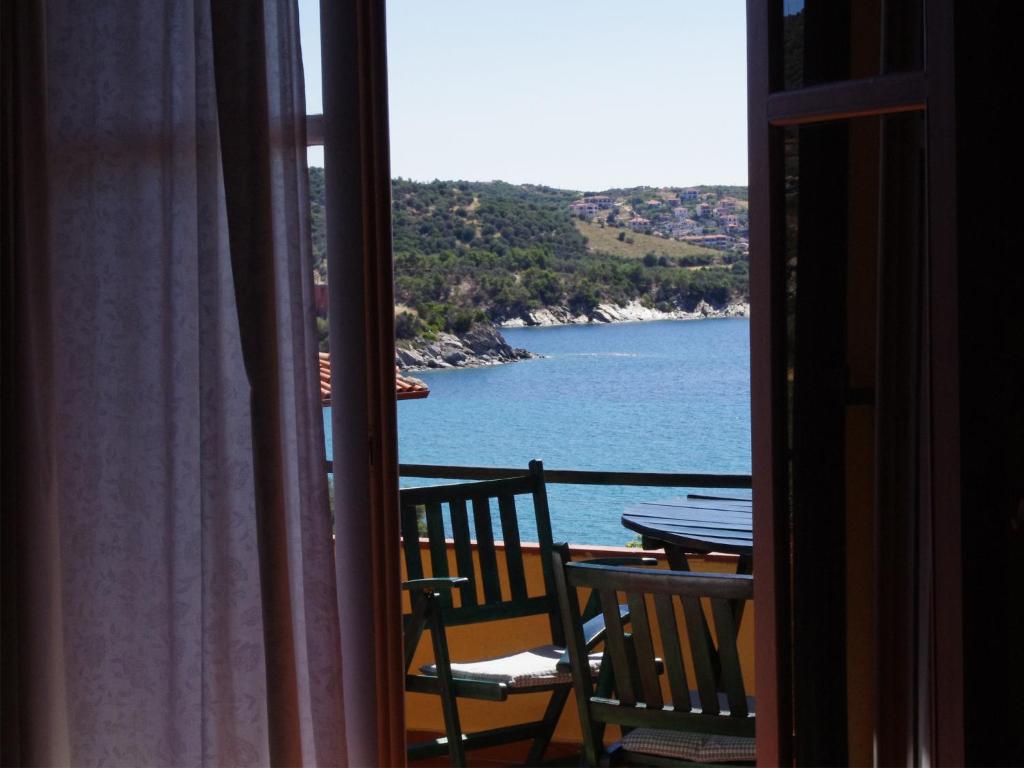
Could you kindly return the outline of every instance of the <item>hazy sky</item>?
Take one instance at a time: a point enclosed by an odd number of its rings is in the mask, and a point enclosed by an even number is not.
[[[387,0],[392,175],[420,180],[443,179],[494,180],[591,190],[636,185],[747,184],[745,4],[742,0],[514,0]],[[300,0],[308,112],[321,112],[317,0]],[[310,151],[310,164],[322,164],[322,151]]]

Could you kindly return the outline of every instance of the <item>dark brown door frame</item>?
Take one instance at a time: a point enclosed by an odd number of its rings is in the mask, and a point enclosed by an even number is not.
[[[780,130],[784,126],[910,111],[926,112],[927,162],[927,239],[923,300],[919,318],[925,330],[921,428],[918,434],[920,494],[916,551],[903,553],[916,564],[916,583],[903,585],[917,592],[916,638],[908,654],[898,638],[877,652],[900,654],[894,663],[912,683],[902,691],[902,701],[892,701],[892,688],[879,687],[876,711],[881,721],[897,711],[911,711],[911,718],[899,717],[899,727],[878,727],[876,760],[881,764],[906,761],[910,756],[939,765],[963,765],[963,661],[960,533],[958,345],[955,192],[955,131],[952,9],[949,0],[926,1],[924,70],[773,93],[779,63],[772,55],[772,41],[780,39],[776,4],[748,0],[748,101],[751,217],[751,325],[752,431],[757,621],[755,627],[759,765],[786,765],[794,763],[793,692],[791,680],[790,545],[785,469],[785,379],[782,209],[775,181],[782,172]],[[880,619],[907,597],[892,594],[884,574],[878,574],[875,600]]]
[[[788,598],[790,577],[788,521],[785,516],[785,466],[779,453],[785,443],[784,421],[776,417],[785,407],[786,375],[775,362],[784,358],[784,302],[775,297],[776,286],[782,285],[781,260],[769,256],[783,251],[782,230],[772,224],[781,216],[781,201],[772,192],[772,182],[782,167],[782,155],[766,112],[772,84],[770,45],[773,17],[768,3],[747,0],[748,49],[748,136],[751,264],[750,285],[752,320],[750,327],[751,366],[751,420],[754,547],[753,562],[755,577],[755,684],[757,695],[757,763],[764,766],[782,766],[792,764],[792,702]]]
[[[930,716],[929,733],[919,733],[919,743],[928,749],[934,765],[962,766],[966,759],[964,681],[962,522],[960,448],[959,316],[956,117],[953,3],[949,0],[925,0],[925,71],[927,75],[927,130],[929,307],[936,309],[926,315],[931,343],[928,349],[930,399],[928,443],[931,461],[926,512],[922,517],[930,560],[922,563],[920,591],[924,594],[922,624],[932,630],[920,655],[922,688],[919,694]]]

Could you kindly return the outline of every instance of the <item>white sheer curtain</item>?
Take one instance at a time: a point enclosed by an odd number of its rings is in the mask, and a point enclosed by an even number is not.
[[[336,588],[326,484],[311,287],[302,77],[295,3],[222,3],[217,0],[123,0],[81,4],[54,0],[5,8],[4,193],[5,440],[4,445],[4,678],[4,762],[24,764],[195,765],[346,764],[348,740],[375,734],[346,734]]]

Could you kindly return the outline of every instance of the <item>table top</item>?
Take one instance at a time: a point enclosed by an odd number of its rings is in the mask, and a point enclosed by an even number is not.
[[[746,555],[752,554],[752,504],[751,500],[692,497],[683,497],[664,501],[639,503],[625,510],[621,520],[623,525],[649,539],[693,553],[719,552]]]

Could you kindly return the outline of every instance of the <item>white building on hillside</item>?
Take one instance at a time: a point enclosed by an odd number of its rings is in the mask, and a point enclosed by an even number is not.
[[[704,247],[718,249],[727,249],[733,246],[734,239],[726,235],[720,234],[714,234],[710,235],[700,235],[688,236],[683,238],[685,242]]]
[[[584,201],[577,201],[569,204],[569,210],[572,215],[577,216],[582,216],[588,219],[592,219],[600,211],[599,206],[593,203]]]
[[[701,227],[693,221],[688,219],[684,219],[669,225],[669,233],[675,237],[682,237],[693,234]]]

